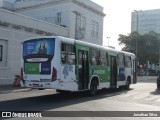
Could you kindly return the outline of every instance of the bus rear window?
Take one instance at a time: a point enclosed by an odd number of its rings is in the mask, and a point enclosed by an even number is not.
[[[39,38],[41,39],[36,39],[25,41],[23,45],[23,57],[30,56],[32,56],[32,54],[35,58],[36,55],[37,57],[43,55],[53,56],[52,57],[54,56],[55,40],[54,38]]]

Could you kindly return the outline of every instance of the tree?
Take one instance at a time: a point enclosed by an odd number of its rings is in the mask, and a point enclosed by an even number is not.
[[[124,35],[120,34],[118,40],[120,45],[124,45],[124,49],[123,47],[122,50],[125,51],[131,52],[135,54],[136,54],[136,48],[137,50],[137,57],[141,63],[147,63],[145,62],[149,61],[153,63],[157,63],[158,61],[159,52],[159,48],[160,34],[154,33],[156,32],[151,32],[146,34],[140,35],[139,33],[135,32],[131,33],[127,35]],[[137,48],[136,45],[136,41],[137,43]]]

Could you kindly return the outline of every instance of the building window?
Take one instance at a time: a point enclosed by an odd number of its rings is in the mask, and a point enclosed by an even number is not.
[[[96,22],[92,21],[91,33],[91,37],[94,37],[94,29],[95,23]]]
[[[75,33],[76,31],[75,35],[75,39],[79,39],[77,40],[81,39],[84,39],[85,38],[86,28],[86,17],[82,16],[83,15],[76,14],[76,29]]]
[[[98,38],[98,32],[99,26],[98,22],[95,22],[95,38]]]
[[[62,43],[61,46],[61,60],[62,64],[75,64],[75,47],[73,45]]]
[[[61,25],[61,12],[58,12],[57,15],[56,20],[56,24]]]
[[[79,15],[77,15],[77,23],[76,27],[77,31],[79,31],[81,27],[81,16]]]
[[[3,46],[1,44],[0,47],[0,61],[2,61],[2,57],[3,55],[2,54],[3,50]]]
[[[82,23],[81,21],[81,30],[84,31],[85,31],[86,27],[86,19],[83,15],[81,18]]]
[[[9,41],[5,40],[0,39],[0,67],[6,67],[7,66],[7,62],[8,48],[8,42]]]
[[[96,38],[98,38],[98,33],[99,27],[99,23],[93,20],[92,21],[91,33],[91,37]]]

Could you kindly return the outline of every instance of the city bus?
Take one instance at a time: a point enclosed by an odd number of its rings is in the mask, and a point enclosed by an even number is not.
[[[115,50],[115,49],[98,45],[93,44],[69,38],[59,36],[45,37],[38,37],[23,41],[23,52],[21,69],[22,79],[24,82],[24,86],[28,88],[47,89],[55,89],[59,92],[70,91],[89,91],[91,95],[95,95],[98,90],[104,88],[122,88],[129,89],[130,84],[136,83],[136,58],[134,54],[127,52]]]

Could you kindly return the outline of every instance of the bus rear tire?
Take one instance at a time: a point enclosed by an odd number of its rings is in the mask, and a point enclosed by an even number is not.
[[[120,91],[121,90],[124,90],[125,88],[124,84],[123,86],[119,86]]]
[[[126,82],[126,84],[125,89],[128,90],[130,89],[130,81],[129,78]]]
[[[98,84],[96,80],[92,80],[91,82],[90,89],[89,91],[91,96],[94,96],[97,92],[97,88]]]
[[[157,89],[160,90],[160,83],[157,83]]]

